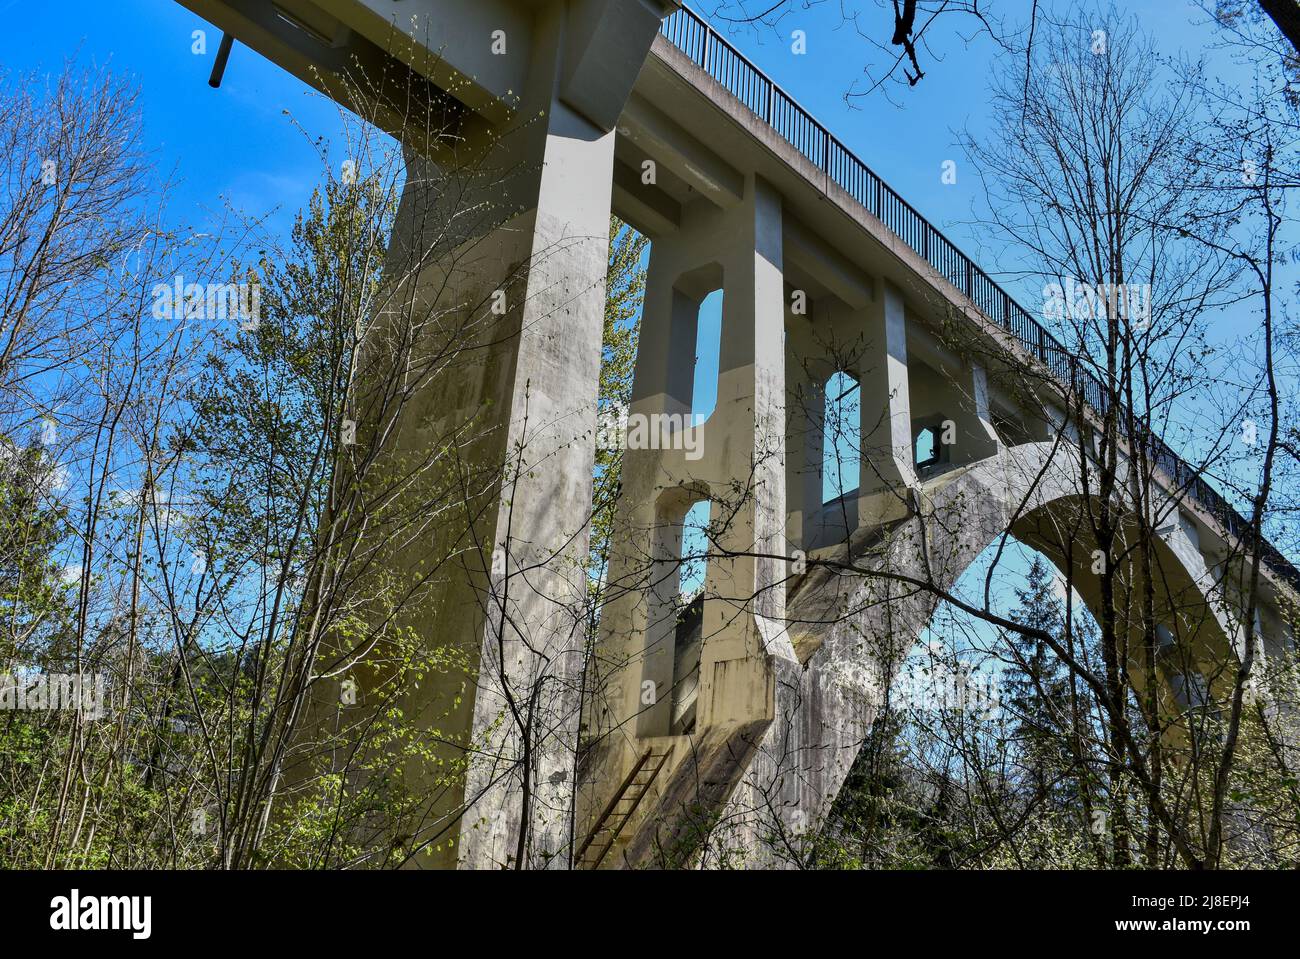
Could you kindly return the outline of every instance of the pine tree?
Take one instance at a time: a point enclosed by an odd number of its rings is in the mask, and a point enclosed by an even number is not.
[[[1003,682],[1007,693],[1003,706],[1010,711],[1012,736],[1019,748],[1022,763],[1031,785],[1033,802],[1040,804],[1062,800],[1060,783],[1067,775],[1071,766],[1068,745],[1071,734],[1070,690],[1067,667],[1045,641],[1009,630],[1007,637],[1009,654]],[[1024,586],[1016,590],[1017,607],[1012,613],[1012,619],[1027,627],[1049,633],[1063,643],[1065,611],[1054,585],[1055,573],[1040,556],[1034,556]]]

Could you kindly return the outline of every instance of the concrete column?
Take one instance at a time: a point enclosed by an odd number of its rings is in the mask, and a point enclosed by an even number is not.
[[[1049,422],[1042,428],[1029,427],[1029,431],[1034,440],[1040,441],[1053,439],[1060,434],[1066,443],[1078,445],[1079,441],[1079,435],[1077,423],[1072,419],[1067,419],[1065,413],[1057,406],[1050,404],[1045,404],[1045,411]],[[1094,437],[1094,444],[1091,453],[1095,456],[1097,452]]]
[[[730,252],[724,264],[724,298],[717,408],[707,427],[717,468],[712,519],[723,555],[711,560],[706,581],[699,707],[701,724],[746,721],[771,716],[771,674],[766,657],[789,649],[789,637],[778,636],[784,622],[786,557],[784,288],[780,197],[763,180],[751,178],[745,202],[735,210]]]
[[[786,461],[787,539],[791,550],[798,548],[807,552],[814,548],[822,502],[823,439],[825,426],[825,381],[832,371],[822,357],[824,349],[817,341],[814,332],[823,321],[821,305],[813,302],[809,313],[798,315],[786,312],[786,420],[787,426]]]
[[[371,353],[361,359],[356,410],[358,444],[378,447],[375,485],[395,485],[408,503],[441,493],[416,532],[386,526],[379,514],[363,537],[371,545],[358,577],[379,600],[368,616],[374,632],[414,637],[425,650],[456,652],[464,664],[431,672],[399,703],[408,727],[436,731],[432,755],[406,761],[400,784],[428,801],[387,838],[395,848],[420,850],[412,865],[491,868],[567,866],[585,628],[585,579],[615,136],[612,123],[644,58],[658,22],[649,4],[620,19],[624,1],[546,4],[530,18],[531,31],[511,31],[508,50],[528,64],[517,113],[495,126],[480,115],[424,158],[408,152],[408,180],[387,262],[385,306]],[[362,669],[359,710],[373,706],[393,670],[390,640],[379,640]],[[401,598],[398,611],[386,610],[387,597]],[[407,353],[393,345],[404,337],[412,342]],[[394,414],[388,400],[405,397]]]
[[[725,719],[734,710],[770,709],[763,695],[758,706],[745,682],[760,682],[766,646],[758,621],[781,621],[786,567],[786,557],[784,292],[781,265],[780,199],[764,181],[750,181],[744,202],[725,212],[705,205],[692,209],[679,235],[658,239],[652,248],[631,412],[632,417],[690,411],[698,302],[720,281],[724,292],[717,406],[707,422],[695,428],[696,459],[683,449],[630,449],[625,453],[618,525],[610,566],[611,600],[601,616],[601,660],[609,665],[595,708],[607,712],[606,732],[637,716],[640,735],[667,733],[658,706],[642,702],[642,682],[664,683],[671,667],[671,629],[651,627],[656,620],[667,620],[676,583],[657,568],[669,549],[680,548],[680,519],[693,501],[712,499],[711,525],[716,535],[705,583],[700,722]],[[721,678],[720,700],[708,701],[715,670]],[[744,678],[741,664],[750,658],[759,664]]]
[[[642,736],[667,733],[670,720],[674,633],[679,581],[677,562],[681,553],[682,519],[692,503],[708,496],[707,487],[689,482],[692,464],[656,443],[649,448],[635,443],[623,453],[622,486],[617,509],[598,644],[586,710],[589,737],[600,737],[623,727]],[[721,281],[721,266],[690,269],[695,246],[674,235],[654,240],[650,252],[628,423],[651,422],[667,414],[685,423],[691,412],[699,303]],[[645,682],[653,683],[653,693],[644,693]]]
[[[589,538],[586,519],[591,507],[593,444],[601,349],[613,160],[614,132],[599,131],[559,101],[553,103],[531,233],[530,261],[508,406],[504,448],[506,470],[495,522],[494,549],[504,552],[507,577],[496,583],[484,628],[473,720],[475,736],[488,742],[473,754],[466,787],[470,804],[462,831],[460,863],[480,867],[509,863],[516,857],[525,749],[531,752],[531,838],[524,856],[535,866],[563,853],[568,842],[570,773],[580,699],[578,684],[584,640],[585,563]],[[513,717],[531,706],[534,743],[525,743]]]
[[[787,398],[787,419],[786,480],[788,518],[787,533],[790,546],[807,552],[814,548],[822,504],[824,420],[825,397],[823,383],[803,376],[801,367],[793,365],[797,360],[795,356],[787,352],[787,367],[797,379],[798,389],[789,391]]]
[[[672,490],[661,495],[654,516],[651,549],[652,565],[647,589],[643,669],[636,690],[638,696],[636,729],[639,736],[667,735],[671,728],[674,684],[682,679],[675,675],[676,629],[678,616],[682,609],[680,593],[680,559],[683,547],[683,520],[694,498],[685,490]],[[646,683],[654,683],[653,692],[647,699]]]
[[[862,394],[862,452],[859,509],[859,524],[884,522],[907,516],[911,490],[917,486],[912,436],[911,401],[909,386],[905,305],[902,291],[882,279],[880,295],[862,314],[868,348],[862,359],[862,368],[858,373]]]
[[[983,365],[968,361],[964,366],[966,384],[956,384],[951,392],[953,408],[944,410],[955,425],[955,448],[948,450],[949,461],[955,463],[970,463],[996,454],[1001,444],[992,422],[987,375]]]

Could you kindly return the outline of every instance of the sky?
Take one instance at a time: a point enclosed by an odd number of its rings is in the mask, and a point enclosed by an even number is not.
[[[974,20],[954,16],[947,27],[940,22],[927,34],[929,49],[921,54],[925,77],[913,88],[897,84],[847,103],[846,94],[852,87],[867,88],[867,66],[881,67],[891,58],[859,34],[887,42],[893,26],[892,2],[881,0],[789,0],[775,29],[736,22],[739,0],[687,0],[697,12],[709,14],[715,27],[927,218],[992,273],[997,259],[977,256],[983,245],[981,232],[971,227],[972,207],[982,197],[979,181],[966,167],[954,133],[966,127],[978,134],[988,128],[987,81],[1004,68],[1001,49],[987,34],[977,35]],[[1197,5],[1186,0],[1131,0],[1120,5],[1144,29],[1157,33],[1159,49],[1170,55],[1206,53],[1216,74],[1248,84],[1250,75],[1224,55],[1204,50],[1214,31]],[[1001,17],[1006,29],[1027,21],[1032,0],[984,0],[983,8]],[[944,162],[956,162],[956,183],[941,182]],[[791,36],[798,29],[806,34],[806,53],[797,53]],[[855,25],[841,20],[840,6],[861,11]],[[1042,9],[1077,7],[1083,3],[1042,1]],[[756,11],[771,5],[765,0],[743,0],[745,9]]]
[[[339,108],[247,48],[236,44],[219,91],[206,84],[221,33],[172,0],[71,0],[42,4],[0,0],[9,28],[0,33],[0,63],[6,71],[57,72],[68,58],[133,77],[140,89],[145,138],[160,177],[175,182],[169,210],[176,226],[202,230],[228,206],[268,219],[267,226],[284,233],[322,175],[313,137],[337,138],[344,127]],[[727,22],[737,11],[736,0],[690,0],[736,47],[774,79],[925,216],[994,275],[998,252],[970,222],[981,195],[979,181],[965,169],[954,132],[966,127],[978,134],[988,128],[987,81],[1000,68],[999,47],[987,36],[975,35],[972,23],[937,29],[924,56],[927,76],[913,88],[896,85],[846,103],[846,91],[865,82],[864,67],[888,58],[858,33],[886,39],[892,29],[892,7],[886,0],[860,0],[857,25],[843,23],[839,11],[853,0],[791,0],[775,29]],[[1134,0],[1123,6],[1157,34],[1164,52],[1198,54],[1214,34],[1197,5],[1180,0]],[[711,409],[716,382],[716,346],[702,354],[697,370],[697,411]],[[701,318],[701,343],[717,344],[721,297],[711,299]],[[1248,83],[1251,78],[1222,54],[1208,53],[1213,71],[1230,82]],[[1026,17],[1030,0],[989,0],[1010,26]],[[956,183],[941,182],[945,161],[956,161]],[[1220,331],[1227,338],[1238,318],[1225,318]],[[796,52],[795,31],[804,31],[805,52]],[[744,0],[752,10],[767,6]]]
[[[258,215],[272,214],[271,224],[287,231],[294,212],[303,205],[320,179],[321,165],[310,136],[337,137],[343,128],[338,108],[296,79],[247,48],[235,44],[220,90],[210,88],[207,82],[222,33],[172,0],[66,0],[60,3],[31,3],[0,0],[0,11],[9,27],[0,34],[0,63],[6,71],[57,73],[69,58],[80,67],[106,67],[138,84],[145,138],[159,178],[176,182],[169,206],[175,227],[204,228],[228,205]],[[196,53],[194,31],[205,32],[206,52]],[[295,128],[291,116],[310,134]]]

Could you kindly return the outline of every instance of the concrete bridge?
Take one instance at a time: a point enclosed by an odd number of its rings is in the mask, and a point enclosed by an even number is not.
[[[478,748],[462,783],[430,800],[429,823],[458,820],[459,840],[436,864],[606,867],[693,859],[704,838],[761,864],[828,812],[880,703],[882,690],[947,590],[983,549],[1009,533],[1049,555],[1093,608],[1101,602],[1089,516],[1098,496],[1084,479],[1107,400],[1099,382],[1025,310],[724,39],[669,0],[180,0],[198,15],[403,139],[410,172],[390,259],[395,283],[427,310],[509,291],[509,310],[489,332],[485,359],[435,381],[393,427],[396,446],[419,447],[431,424],[488,423],[472,452],[504,478],[484,496],[473,540],[479,558],[437,585],[418,628],[469,638],[477,687],[443,729]],[[1135,589],[1155,579],[1164,698],[1172,714],[1202,702],[1230,678],[1243,651],[1239,597],[1244,520],[1154,435],[1123,452],[1128,471],[1148,463],[1161,496],[1143,508],[1160,535],[1157,569],[1125,572]],[[585,568],[610,211],[652,238],[631,416],[689,415],[699,306],[713,290],[724,292],[716,409],[703,424],[680,426],[668,448],[629,449],[594,653],[583,673]],[[860,398],[858,489],[823,502],[824,388],[834,372],[850,375]],[[711,501],[711,554],[702,596],[688,607],[677,593],[683,518],[697,501]],[[1296,573],[1270,547],[1257,629],[1264,654],[1294,647],[1278,603],[1291,592]],[[537,688],[535,740],[502,722],[515,690]],[[473,256],[401,269],[433,244]],[[414,567],[427,542],[391,552],[393,565]],[[525,787],[533,797],[521,846],[519,800]],[[446,178],[457,178],[456,202],[476,215],[454,215]]]

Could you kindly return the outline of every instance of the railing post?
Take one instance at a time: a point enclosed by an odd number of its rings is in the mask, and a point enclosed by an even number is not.
[[[706,26],[704,28],[704,37],[701,61],[701,66],[705,73],[709,73],[709,69],[708,65],[712,30]]]
[[[969,258],[965,258],[966,272],[966,287],[965,291],[967,298],[973,300],[973,263]]]
[[[769,125],[775,128],[774,119],[774,109],[775,87],[774,83],[768,78],[768,90],[765,120]]]

